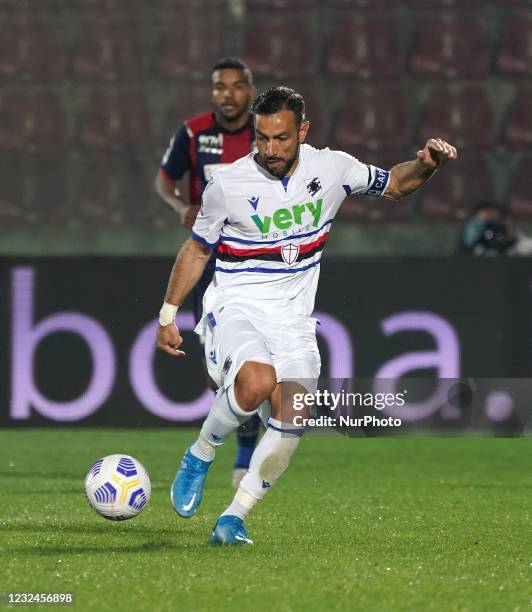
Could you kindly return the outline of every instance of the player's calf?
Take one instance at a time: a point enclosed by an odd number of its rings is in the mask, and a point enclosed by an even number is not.
[[[257,411],[258,407],[272,392],[276,384],[274,368],[266,364],[251,362],[246,362],[238,372],[235,383],[219,390],[212,408],[202,427],[199,438],[190,450],[193,455],[205,461],[213,461],[216,447],[224,443],[227,437],[241,425],[249,420]]]

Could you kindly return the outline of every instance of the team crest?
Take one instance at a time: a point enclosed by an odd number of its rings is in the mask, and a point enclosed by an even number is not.
[[[283,260],[287,265],[291,265],[297,260],[299,253],[299,246],[292,243],[290,243],[281,247],[281,255]]]
[[[316,195],[320,192],[322,188],[321,183],[319,177],[315,177],[311,179],[306,179],[305,182],[307,190],[311,196],[315,196]]]
[[[231,356],[228,356],[225,361],[223,365],[223,370],[222,370],[224,375],[227,375],[230,369],[232,364],[232,360]]]

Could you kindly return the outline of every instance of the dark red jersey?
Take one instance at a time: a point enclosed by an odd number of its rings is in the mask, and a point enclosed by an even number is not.
[[[248,154],[254,148],[254,131],[252,119],[244,126],[236,131],[229,131],[221,127],[216,121],[215,114],[211,112],[198,115],[182,123],[172,138],[170,144],[163,157],[160,170],[165,176],[175,181],[180,180],[187,171],[189,172],[189,194],[190,202],[194,204],[200,204],[202,193],[214,171],[223,166],[231,163]]]

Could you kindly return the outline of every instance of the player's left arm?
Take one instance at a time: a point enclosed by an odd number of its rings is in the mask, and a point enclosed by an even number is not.
[[[390,171],[389,183],[383,195],[389,199],[397,200],[410,194],[421,187],[429,178],[450,160],[458,159],[457,148],[438,138],[436,139],[428,139],[423,149],[418,151],[415,160],[404,162],[396,165]]]

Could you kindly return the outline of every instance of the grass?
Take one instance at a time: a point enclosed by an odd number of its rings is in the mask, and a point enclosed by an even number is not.
[[[169,505],[169,487],[181,454],[194,433],[184,430],[53,430],[0,431],[0,591],[74,591],[78,610],[319,610],[529,610],[532,599],[532,543],[530,518],[532,439],[444,438],[357,439],[314,437],[304,439],[287,473],[248,519],[247,526],[255,546],[239,548],[211,547],[206,542],[215,518],[231,499],[230,477],[233,443],[221,449],[209,476],[203,505],[192,520],[179,519]],[[82,489],[85,472],[98,457],[115,452],[131,453],[147,466],[153,483],[152,501],[138,518],[115,524],[99,517],[87,506]]]

